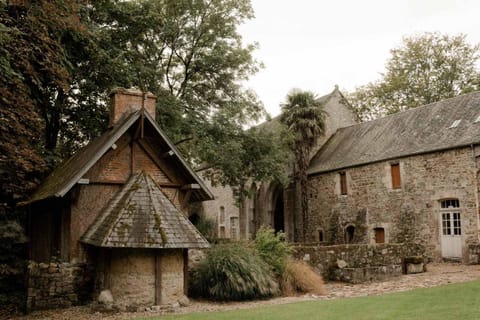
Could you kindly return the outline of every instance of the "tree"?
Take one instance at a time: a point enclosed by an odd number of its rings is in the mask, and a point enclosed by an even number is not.
[[[292,147],[295,156],[294,177],[300,180],[301,200],[301,206],[303,225],[303,237],[306,238],[306,229],[308,218],[308,182],[307,171],[310,160],[310,154],[317,141],[318,137],[325,133],[325,119],[326,113],[323,108],[323,105],[315,94],[309,91],[302,91],[294,88],[286,97],[286,101],[282,106],[281,122],[285,124],[293,136],[293,143]]]
[[[367,120],[435,102],[479,89],[480,74],[476,68],[476,64],[478,60],[479,46],[466,43],[466,36],[461,34],[452,36],[435,33],[425,33],[417,36],[405,37],[401,46],[391,50],[391,56],[386,65],[386,72],[379,81],[357,88],[355,92],[348,97],[350,102],[357,111],[361,119]]]
[[[160,125],[174,141],[181,142],[177,147],[194,163],[207,163],[214,167],[208,172],[218,183],[241,186],[249,179],[261,179],[280,176],[281,159],[286,159],[279,156],[277,144],[272,143],[273,135],[256,129],[246,131],[242,128],[265,115],[265,110],[255,94],[242,88],[241,82],[257,71],[260,65],[252,56],[255,45],[244,46],[236,28],[244,21],[254,16],[249,0],[179,0],[105,1],[96,2],[89,12],[92,29],[98,40],[97,52],[103,52],[108,64],[115,66],[108,73],[112,83],[121,83],[125,86],[136,86],[154,93],[157,97],[157,118]]]
[[[247,130],[239,126],[233,128],[228,124],[228,119],[224,119],[225,126],[218,126],[222,121],[217,119],[215,124],[204,128],[209,138],[204,140],[206,144],[205,145],[200,156],[209,165],[210,169],[206,170],[206,176],[215,184],[235,186],[240,189],[240,197],[245,196],[247,191],[245,188],[248,182],[271,181],[276,181],[285,184],[287,179],[285,172],[285,167],[289,159],[288,152],[288,148],[283,132],[271,131],[262,126],[253,127]]]
[[[17,201],[25,199],[28,193],[35,187],[48,169],[49,149],[51,138],[57,134],[59,120],[57,110],[62,109],[55,101],[69,85],[69,64],[65,57],[61,37],[67,33],[79,32],[78,19],[75,19],[75,7],[72,3],[59,1],[35,1],[24,5],[6,4],[2,2],[0,6],[0,113],[1,122],[0,129],[1,136],[0,145],[1,156],[0,160],[1,186],[0,202],[11,208]]]
[[[216,137],[209,135],[226,131],[234,131],[263,116],[265,111],[255,94],[242,88],[241,83],[261,66],[252,57],[253,45],[244,46],[237,31],[237,25],[254,16],[249,0],[150,0],[132,1],[100,0],[89,3],[59,0],[28,2],[23,6],[1,4],[2,11],[0,47],[0,67],[5,78],[1,88],[17,98],[1,101],[9,104],[7,110],[18,110],[18,95],[25,100],[21,104],[23,120],[16,113],[15,124],[22,125],[30,118],[31,123],[13,133],[11,146],[15,146],[14,139],[21,131],[29,135],[28,145],[42,158],[66,157],[106,129],[108,92],[115,86],[135,87],[151,91],[158,96],[157,118],[161,126],[174,141],[187,141],[178,146],[193,163],[203,162],[201,156],[213,152],[204,150]],[[32,159],[26,155],[20,157],[12,153],[5,161],[16,161],[20,158]],[[3,123],[1,130],[11,130]],[[219,157],[222,149],[217,149]],[[24,91],[17,89],[21,85]]]
[[[237,31],[237,26],[245,20],[254,17],[249,0],[144,0],[142,1],[101,1],[91,12],[90,17],[96,24],[100,40],[99,46],[111,59],[124,76],[125,82],[153,92],[158,98],[158,118],[161,125],[172,138],[177,139],[192,137],[191,143],[182,145],[188,154],[195,154],[197,149],[202,147],[203,127],[222,117],[227,118],[232,125],[243,125],[264,115],[264,110],[256,95],[241,88],[241,82],[257,71],[260,65],[252,58],[253,45],[244,46],[241,37]]]

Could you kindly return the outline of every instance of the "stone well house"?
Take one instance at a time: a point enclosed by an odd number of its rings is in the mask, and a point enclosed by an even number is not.
[[[478,262],[470,260],[469,247],[479,242],[479,215],[480,93],[477,92],[438,102],[381,118],[376,120],[338,129],[328,140],[311,161],[309,172],[309,209],[307,242],[330,244],[416,243],[425,247],[426,255],[434,260],[453,259],[465,262]]]
[[[117,305],[124,308],[177,303],[186,293],[186,280],[189,248],[208,248],[208,243],[186,217],[187,208],[190,203],[213,199],[213,195],[198,176],[189,166],[155,121],[155,96],[134,90],[118,89],[112,93],[110,124],[109,130],[80,150],[56,169],[42,184],[29,201],[29,253],[31,261],[28,274],[28,309],[35,309],[65,306],[83,303],[95,298],[104,289],[110,290]]]
[[[277,231],[281,230],[285,232],[289,241],[296,241],[301,237],[302,219],[298,194],[299,190],[298,184],[292,183],[286,187],[274,182],[253,183],[249,186],[251,196],[239,203],[233,186],[212,186],[208,179],[205,182],[211,189],[215,196],[215,200],[202,203],[202,214],[207,217],[217,222],[217,233],[220,238],[245,239],[252,239],[260,226],[270,226]],[[318,142],[312,153],[312,156],[338,128],[345,127],[357,123],[357,119],[346,99],[336,86],[332,92],[319,98],[326,113],[326,133]],[[281,125],[279,116],[260,125],[275,132]],[[292,169],[286,168],[289,174]]]

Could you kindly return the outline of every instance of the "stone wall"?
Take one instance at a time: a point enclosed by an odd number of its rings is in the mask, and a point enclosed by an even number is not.
[[[155,266],[155,250],[137,249],[112,249],[110,262],[107,271],[108,286],[104,289],[110,289],[114,300],[114,303],[122,309],[135,306],[150,306],[155,305],[156,284],[155,281],[156,277]]]
[[[440,200],[454,198],[459,200],[462,226],[462,254],[464,262],[468,260],[468,244],[477,243],[476,165],[472,158],[472,150],[467,148],[407,157],[396,160],[380,162],[333,172],[315,175],[310,178],[309,214],[307,242],[319,241],[319,233],[323,233],[325,244],[339,244],[346,243],[346,227],[353,226],[356,233],[349,243],[358,243],[371,244],[375,243],[375,228],[383,228],[385,243],[413,242],[425,246],[429,257],[436,261],[441,260]],[[401,188],[393,190],[392,185],[390,167],[392,163],[400,163]],[[342,171],[346,173],[347,181],[347,195],[340,194],[340,175]]]
[[[218,184],[213,185],[211,181],[203,174],[202,177],[206,185],[215,196],[214,200],[202,202],[202,210],[199,214],[204,218],[210,219],[216,223],[216,230],[218,238],[231,238],[231,218],[235,218],[239,219],[239,207],[232,187],[228,186],[222,186]],[[224,214],[224,219],[220,220],[222,209]],[[241,234],[238,230],[236,234]]]
[[[100,250],[101,259],[97,269],[94,297],[97,298],[103,290],[110,290],[115,307],[121,310],[135,310],[156,305],[175,305],[184,299],[185,286],[184,261],[184,249],[126,249],[117,248]]]
[[[407,257],[424,255],[425,250],[422,246],[414,244],[383,244],[375,245],[361,244],[341,245],[325,246],[304,244],[306,245],[296,245],[294,253],[295,258],[304,260],[308,262],[318,270],[325,279],[357,283],[368,281],[378,281],[400,275],[404,272],[404,259]]]
[[[161,275],[161,282],[162,290],[160,304],[174,305],[183,299],[184,295],[185,276],[184,273],[184,258],[182,249],[171,249],[169,250],[163,250],[159,251],[159,255]]]
[[[27,276],[27,311],[45,309],[66,307],[84,304],[92,300],[91,295],[94,277],[92,268],[86,264],[82,263],[71,264],[69,263],[38,263],[30,261],[28,265]]]

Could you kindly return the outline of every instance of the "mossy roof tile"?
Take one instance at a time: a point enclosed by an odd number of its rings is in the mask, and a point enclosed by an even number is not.
[[[209,246],[207,241],[190,222],[173,204],[165,195],[160,188],[148,174],[143,172],[133,176],[109,203],[81,238],[81,242],[101,247],[150,248],[205,248]],[[133,216],[130,211],[136,211]]]

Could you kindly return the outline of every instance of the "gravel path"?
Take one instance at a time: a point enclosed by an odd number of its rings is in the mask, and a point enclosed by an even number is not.
[[[330,282],[326,284],[327,295],[318,297],[309,295],[296,297],[283,297],[262,301],[246,302],[214,303],[202,301],[191,301],[191,305],[173,310],[174,313],[184,313],[214,311],[242,309],[268,305],[272,305],[314,300],[326,300],[350,297],[377,295],[393,292],[398,292],[421,288],[432,287],[445,284],[464,282],[480,279],[480,265],[470,265],[450,264],[445,263],[441,264],[432,264],[428,265],[427,272],[419,274],[405,275],[389,280],[382,282],[375,282],[353,285],[342,283]],[[106,314],[94,313],[86,306],[65,309],[34,312],[26,316],[11,318],[17,320],[38,320],[42,319],[59,320],[67,319],[86,320],[94,320],[107,319],[116,320],[131,319],[139,317],[158,316],[162,312],[147,312],[125,313]]]

